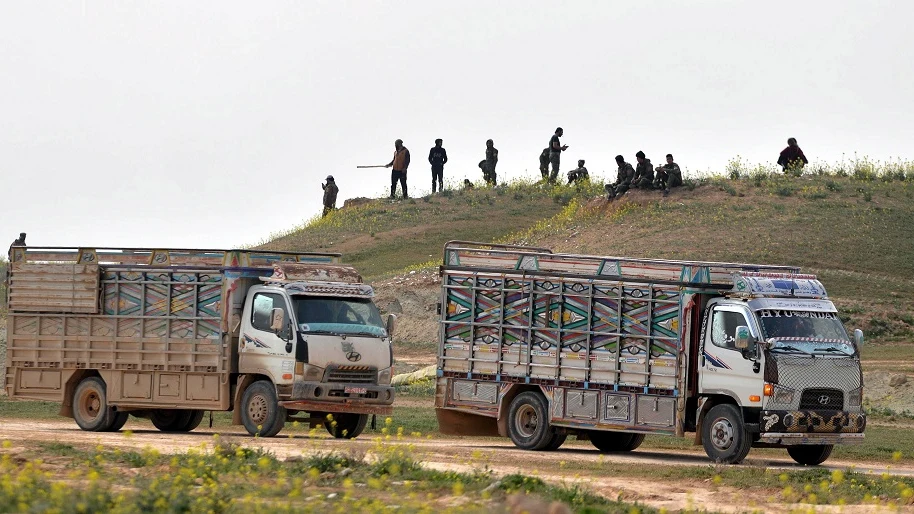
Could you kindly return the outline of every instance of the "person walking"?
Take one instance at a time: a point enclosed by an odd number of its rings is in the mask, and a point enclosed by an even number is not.
[[[555,183],[558,177],[559,171],[561,152],[565,151],[568,147],[567,145],[562,145],[559,138],[563,136],[563,129],[559,126],[555,131],[549,142],[550,156],[550,161],[552,165],[552,169],[549,178],[550,182]]]
[[[402,191],[402,199],[408,199],[407,184],[407,171],[410,161],[410,155],[408,150],[403,144],[401,139],[395,140],[395,152],[392,161],[385,166],[392,168],[391,177],[391,188],[390,199],[395,199],[397,182],[399,181]]]
[[[326,183],[322,183],[323,195],[323,212],[322,217],[326,217],[331,211],[335,210],[335,206],[339,190],[332,175],[328,175],[326,179]]]
[[[654,175],[654,170],[649,159],[647,159],[643,151],[638,151],[636,154],[636,158],[638,163],[635,169],[635,176],[632,182],[632,187],[643,189],[650,189],[653,187]]]
[[[799,147],[795,138],[792,137],[787,140],[788,146],[780,152],[777,164],[780,165],[785,173],[792,172],[798,175],[802,174],[803,167],[808,164],[808,160],[800,147]]]
[[[483,162],[483,171],[484,179],[488,185],[493,186],[497,185],[496,174],[496,167],[498,160],[498,150],[494,147],[494,143],[492,139],[488,139],[486,142],[485,158]]]
[[[448,159],[446,151],[442,146],[443,141],[440,138],[435,140],[435,146],[430,149],[428,160],[431,166],[432,176],[432,191],[433,195],[436,191],[443,191],[443,168]]]

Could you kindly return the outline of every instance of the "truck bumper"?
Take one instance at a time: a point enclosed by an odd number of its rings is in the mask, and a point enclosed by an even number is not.
[[[864,439],[864,433],[762,433],[760,435],[759,442],[779,446],[807,445],[863,444]]]
[[[288,409],[316,412],[340,412],[366,414],[389,414],[393,411],[391,405],[394,399],[394,387],[385,385],[312,382],[297,380],[293,384],[291,394],[288,399],[278,403]]]
[[[369,404],[358,402],[333,402],[301,400],[278,401],[279,405],[287,409],[307,412],[334,413],[368,414],[385,415],[389,415],[393,413],[393,405]]]
[[[866,425],[866,414],[861,412],[799,410],[762,410],[759,419],[759,430],[763,436],[767,434],[792,434],[796,436],[812,436],[812,434],[854,436],[861,437]]]

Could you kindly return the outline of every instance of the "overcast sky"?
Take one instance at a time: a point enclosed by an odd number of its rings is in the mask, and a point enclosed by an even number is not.
[[[858,154],[875,159],[914,158],[914,29],[914,3],[905,1],[642,1],[638,2],[478,1],[112,2],[0,2],[0,238],[11,240],[26,230],[31,245],[230,247],[256,243],[272,232],[289,228],[321,211],[321,181],[329,174],[336,176],[341,198],[382,195],[389,186],[389,169],[356,170],[356,165],[385,164],[392,158],[393,141],[400,137],[413,154],[408,179],[413,196],[431,189],[427,154],[435,138],[442,137],[451,161],[445,166],[445,180],[481,179],[476,163],[484,157],[485,139],[492,138],[500,152],[498,178],[537,176],[538,155],[557,126],[565,128],[563,173],[581,157],[598,178],[613,173],[612,156],[623,153],[630,162],[641,149],[657,164],[670,151],[687,171],[720,170],[737,154],[751,162],[773,162],[792,135],[812,160],[835,161]]]

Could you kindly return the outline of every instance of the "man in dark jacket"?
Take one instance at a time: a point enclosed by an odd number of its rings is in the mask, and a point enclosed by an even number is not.
[[[323,213],[322,217],[326,217],[331,211],[335,210],[335,204],[339,190],[332,175],[326,177],[326,183],[321,185],[324,192],[323,197]]]
[[[492,186],[496,186],[496,167],[498,160],[498,150],[494,147],[494,143],[492,139],[488,139],[486,143],[485,160],[484,158],[482,169],[486,183]]]
[[[548,180],[549,176],[550,151],[549,147],[543,149],[540,155],[539,160],[539,167],[543,181]]]
[[[563,135],[563,129],[558,126],[549,141],[550,157],[550,161],[552,165],[552,169],[549,178],[550,182],[555,183],[557,179],[559,172],[561,153],[567,149],[568,145],[562,145],[560,139]]]
[[[653,187],[654,171],[650,160],[646,158],[643,151],[638,151],[636,154],[636,158],[638,163],[635,169],[635,176],[632,182],[632,187],[643,189],[650,189]]]
[[[391,179],[391,191],[390,198],[394,200],[396,190],[397,182],[400,181],[403,196],[403,200],[408,198],[407,187],[407,171],[410,160],[410,155],[408,149],[404,146],[401,139],[395,140],[395,153],[392,160],[386,167],[392,168]]]
[[[615,157],[618,167],[617,178],[615,182],[604,186],[607,194],[607,199],[610,200],[625,193],[629,188],[636,172],[631,165],[624,161],[622,154]]]
[[[792,137],[788,139],[788,146],[780,152],[779,158],[776,164],[780,165],[785,173],[792,171],[798,175],[802,173],[802,168],[809,162],[805,155],[798,145],[796,139]]]
[[[433,195],[436,191],[443,191],[443,166],[448,160],[446,151],[442,146],[443,141],[440,138],[435,140],[435,146],[430,149],[428,159],[431,166],[432,176],[432,191]]]

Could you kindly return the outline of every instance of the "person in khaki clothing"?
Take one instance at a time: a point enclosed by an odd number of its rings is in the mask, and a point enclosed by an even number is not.
[[[392,161],[386,167],[392,167],[391,180],[391,191],[390,198],[395,199],[396,187],[398,181],[400,182],[402,190],[402,199],[408,199],[407,186],[407,171],[410,161],[410,155],[408,149],[404,146],[401,139],[395,140],[395,152]]]

